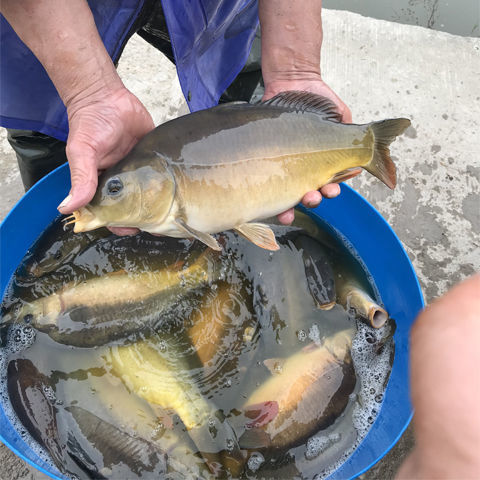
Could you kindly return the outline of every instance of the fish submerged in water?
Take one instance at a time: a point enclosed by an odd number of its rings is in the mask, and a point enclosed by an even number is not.
[[[89,384],[103,407],[97,415],[101,417],[105,416],[107,421],[113,425],[122,425],[122,431],[138,438],[146,440],[167,456],[166,462],[169,473],[176,472],[180,478],[211,478],[211,474],[201,457],[194,453],[194,448],[187,434],[182,434],[175,429],[173,423],[166,412],[161,412],[155,407],[136,395],[132,394],[121,385],[116,385],[102,377],[89,375]]]
[[[216,279],[217,271],[215,260],[206,251],[193,263],[186,268],[178,265],[151,272],[147,271],[130,275],[126,272],[116,272],[93,278],[79,284],[68,284],[56,293],[23,305],[19,312],[11,311],[2,317],[2,326],[7,326],[17,320],[31,325],[38,330],[47,333],[51,338],[59,343],[81,347],[99,346],[117,339],[125,338],[140,331],[165,324],[169,314],[174,314],[184,296],[193,293]]]
[[[321,347],[311,345],[286,359],[270,359],[263,362],[274,374],[254,392],[245,403],[245,410],[255,410],[256,406],[276,403],[277,413],[271,421],[261,426],[253,425],[239,438],[240,447],[251,449],[266,447],[285,448],[300,445],[305,439],[319,430],[328,427],[344,410],[355,387],[356,379],[350,352],[354,329],[346,329],[327,339]]]
[[[170,344],[167,348],[170,352],[171,357],[175,359],[173,363],[163,356],[150,341],[142,341],[128,346],[112,347],[108,360],[112,367],[113,373],[121,379],[127,387],[152,405],[176,412],[205,461],[213,473],[221,473],[224,467],[230,474],[235,475],[242,471],[244,459],[239,449],[235,433],[225,418],[217,408],[200,393],[189,372],[189,366],[180,360],[179,354],[173,351],[174,347]]]
[[[8,392],[11,404],[16,414],[25,428],[35,441],[49,453],[54,464],[59,468],[66,463],[62,450],[56,415],[58,410],[55,404],[51,399],[48,394],[53,391],[50,379],[41,373],[29,359],[17,359],[9,362],[8,366],[7,381]],[[35,408],[30,407],[33,403]]]
[[[61,222],[58,222],[50,228],[50,234],[46,237],[43,236],[35,243],[32,254],[28,256],[24,264],[26,272],[33,277],[38,278],[55,271],[65,264],[70,262],[85,249],[93,243],[100,239],[108,237],[112,233],[105,229],[100,229],[93,232],[88,232],[77,236],[67,235]]]
[[[117,227],[136,227],[149,232],[184,238],[196,238],[216,250],[222,249],[212,234],[234,229],[258,246],[271,250],[279,249],[270,226],[255,221],[276,215],[299,203],[305,192],[318,189],[325,184],[342,181],[357,173],[360,166],[394,189],[396,182],[395,167],[389,155],[389,144],[411,124],[404,118],[380,121],[362,125],[340,124],[335,105],[325,98],[307,92],[284,92],[265,102],[258,104],[238,103],[226,104],[184,116],[161,125],[145,136],[124,159],[100,175],[97,192],[89,204],[74,212],[70,219],[75,232],[84,232],[104,226]]]

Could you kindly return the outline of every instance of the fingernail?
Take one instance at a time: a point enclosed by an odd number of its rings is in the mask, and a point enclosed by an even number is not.
[[[71,201],[72,197],[72,196],[70,193],[59,205],[57,208],[57,209],[61,209],[67,206],[70,201]]]

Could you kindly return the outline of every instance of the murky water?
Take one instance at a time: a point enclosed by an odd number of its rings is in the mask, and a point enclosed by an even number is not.
[[[199,243],[140,234],[133,237],[116,237],[105,231],[74,235],[55,222],[37,243],[18,270],[3,301],[0,358],[3,407],[18,430],[34,449],[68,476],[76,478],[310,478],[324,476],[344,462],[366,434],[380,409],[393,358],[393,320],[377,330],[358,320],[355,308],[348,311],[337,303],[346,278],[375,298],[375,287],[355,256],[325,229],[321,229],[305,216],[298,215],[297,227],[273,226],[281,247],[278,252],[267,252],[231,232],[218,236],[224,248],[221,254],[207,249]]]

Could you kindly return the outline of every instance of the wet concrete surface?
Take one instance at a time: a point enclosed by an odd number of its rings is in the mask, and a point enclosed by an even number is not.
[[[368,174],[364,174],[349,183],[372,203],[390,223],[404,245],[419,277],[427,302],[447,291],[451,286],[480,269],[480,121],[478,114],[480,103],[480,39],[461,37],[413,26],[371,19],[347,12],[324,11],[324,45],[322,51],[322,73],[325,80],[352,109],[354,123],[404,116],[412,119],[412,127],[391,148],[398,171],[398,186],[393,192]],[[118,67],[125,84],[147,105],[157,124],[187,111],[172,65],[158,53],[139,38],[132,38]],[[0,145],[0,218],[4,217],[23,193],[14,155],[9,148],[3,130]],[[395,447],[376,465],[361,477],[369,480],[392,479],[401,463],[411,450],[414,443],[413,430],[410,426]],[[4,446],[0,446],[0,479],[38,480],[48,478],[19,459]]]

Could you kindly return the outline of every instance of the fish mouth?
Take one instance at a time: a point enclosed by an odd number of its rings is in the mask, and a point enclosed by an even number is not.
[[[62,220],[64,222],[64,226],[74,224],[74,233],[78,233],[83,232],[90,231],[105,225],[102,221],[99,220],[95,214],[90,211],[87,207],[81,207],[80,209],[76,210],[69,216]]]
[[[368,315],[368,319],[371,326],[378,329],[385,325],[389,317],[388,313],[382,308],[378,306],[372,306],[369,310]]]

